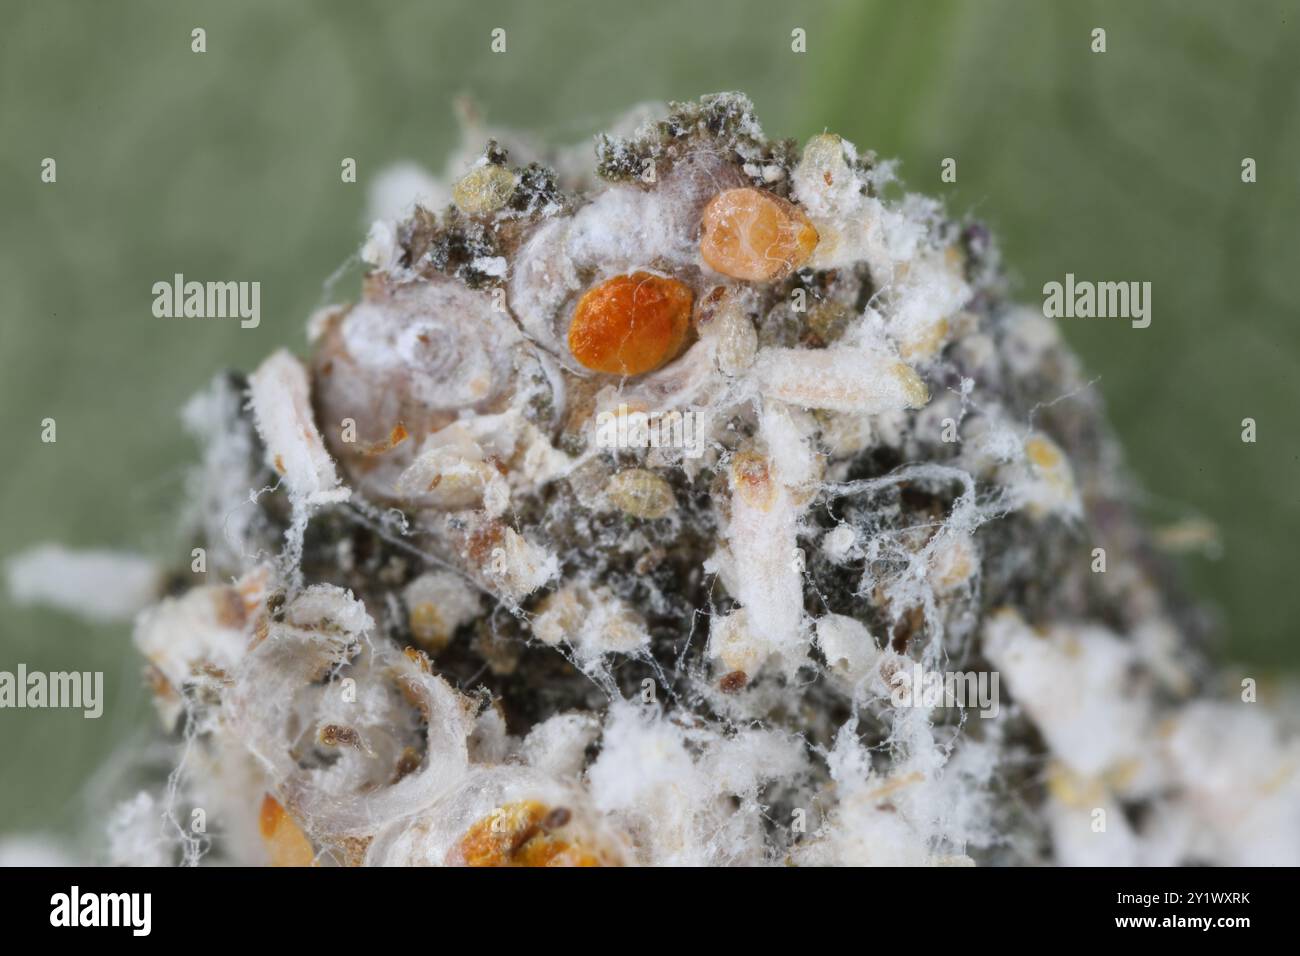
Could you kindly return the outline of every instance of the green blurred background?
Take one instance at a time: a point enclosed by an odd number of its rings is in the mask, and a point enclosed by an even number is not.
[[[1223,612],[1223,655],[1260,674],[1295,672],[1300,588],[1293,580],[1300,513],[1298,223],[1300,219],[1300,4],[1276,2],[903,2],[389,3],[141,2],[1,2],[0,31],[0,417],[5,453],[0,478],[0,559],[41,541],[135,549],[187,562],[173,529],[192,448],[176,420],[181,403],[223,366],[250,368],[274,346],[303,347],[305,316],[323,300],[323,283],[360,245],[367,179],[391,162],[412,158],[438,170],[456,139],[452,95],[472,93],[491,123],[524,127],[563,143],[587,137],[635,102],[739,88],[753,97],[768,135],[802,138],[828,128],[902,162],[906,184],[985,218],[999,236],[1021,299],[1039,302],[1042,283],[1065,276],[1153,282],[1153,325],[1138,333],[1121,321],[1065,321],[1065,331],[1096,375],[1157,523],[1201,515],[1220,527],[1223,557],[1185,561],[1189,581]],[[12,607],[0,596],[0,669],[106,670],[107,711],[97,722],[70,711],[0,711],[0,832],[95,828],[102,810],[83,786],[125,740],[148,732],[149,716],[127,627],[88,626],[50,612]],[[262,325],[154,319],[150,286],[178,272],[193,278],[262,281]],[[1239,165],[1246,155],[1258,161],[1259,183],[1243,185]],[[40,443],[40,419],[57,418],[58,444]],[[360,183],[340,183],[340,160],[357,159]],[[507,53],[488,52],[492,27],[507,29]],[[958,159],[958,183],[940,183],[940,161]],[[1240,420],[1258,420],[1258,444],[1240,442]],[[1106,28],[1108,52],[1090,53],[1090,30]],[[58,184],[41,184],[40,162],[57,159]],[[207,53],[190,52],[190,31],[207,29]],[[807,30],[807,53],[791,53],[793,28]]]

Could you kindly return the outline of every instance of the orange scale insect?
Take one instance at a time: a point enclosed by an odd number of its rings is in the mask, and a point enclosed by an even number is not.
[[[685,284],[675,279],[640,271],[609,278],[587,291],[578,302],[568,334],[570,352],[586,368],[603,373],[628,376],[644,374],[665,364],[680,352],[689,326],[694,296]]]
[[[819,240],[818,232],[804,212],[792,203],[759,189],[748,187],[722,191],[710,201],[702,216],[700,248],[701,256],[709,267],[722,274],[747,281],[769,282],[780,278],[803,265],[811,256]]]

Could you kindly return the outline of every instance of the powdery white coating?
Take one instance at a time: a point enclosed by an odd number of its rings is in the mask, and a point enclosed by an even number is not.
[[[1291,864],[1300,835],[1300,755],[1294,740],[1287,740],[1275,716],[1256,707],[1200,700],[1189,705],[1145,735],[1153,746],[1140,770],[1103,778],[1080,777],[1058,767],[1049,772],[1050,790],[1049,819],[1062,862],[1068,865],[1165,866],[1188,860],[1218,860],[1229,866]],[[1158,807],[1151,825],[1140,835],[1132,830],[1119,804],[1119,798],[1143,791],[1157,793]]]
[[[286,608],[283,622],[272,622],[268,635],[244,660],[222,702],[223,718],[261,767],[271,789],[308,834],[337,849],[341,840],[374,834],[384,824],[404,818],[450,790],[466,773],[475,712],[468,701],[409,657],[373,642],[374,623],[361,604],[340,588],[314,584]],[[302,766],[292,757],[290,745],[306,728],[319,730],[332,725],[348,727],[357,741],[334,749],[339,759],[322,765]],[[423,753],[412,773],[394,778],[391,769],[404,747],[414,747],[423,735]]]
[[[434,177],[423,167],[415,163],[405,162],[390,166],[382,170],[370,180],[367,195],[367,221],[397,221],[406,217],[418,206],[433,210],[445,206],[451,199],[450,189],[439,179]]]
[[[757,674],[772,650],[771,642],[762,635],[752,632],[749,623],[749,614],[743,607],[725,615],[716,615],[710,623],[708,655],[722,664],[724,670],[729,673],[738,672],[748,675]],[[728,570],[722,569],[719,573],[726,574]]]
[[[559,562],[557,556],[539,544],[531,542],[512,528],[504,528],[501,543],[491,551],[487,569],[488,578],[500,589],[502,594],[517,601],[534,592],[559,575]]]
[[[455,286],[429,286],[423,295],[401,295],[390,304],[374,305],[363,303],[354,308],[340,326],[342,345],[355,363],[372,375],[398,375],[420,372],[410,378],[412,398],[431,408],[454,408],[473,405],[489,398],[504,386],[499,349],[509,344],[509,326],[495,317],[489,301]],[[453,321],[463,325],[465,334],[457,336],[458,349],[447,348],[448,324]]]
[[[762,808],[755,799],[763,783],[800,774],[806,763],[798,741],[767,730],[745,730],[730,738],[708,729],[685,729],[627,702],[612,704],[603,737],[604,747],[587,774],[594,805],[632,833],[638,849],[638,862],[657,865],[720,865],[762,860]]]
[[[1300,846],[1300,744],[1282,728],[1274,716],[1255,705],[1247,706],[1202,700],[1189,706],[1162,730],[1163,754],[1171,777],[1187,790],[1186,804],[1191,818],[1189,854],[1203,858],[1221,860],[1230,865],[1294,866],[1295,847]]]
[[[322,585],[311,587],[302,592],[284,611],[284,622],[291,627],[309,630],[322,627],[330,630],[358,636],[367,633],[373,626],[373,621],[362,604],[337,587]]]
[[[902,210],[892,209],[869,192],[870,176],[849,164],[857,157],[853,145],[830,133],[811,139],[793,176],[795,198],[806,208],[821,238],[809,264],[815,268],[831,269],[849,266],[863,260],[872,267],[873,274],[891,278],[897,265],[909,261],[925,241],[926,222],[907,216]]]
[[[1001,346],[1000,353],[1013,369],[1023,374],[1040,367],[1044,358],[1060,345],[1062,338],[1057,324],[1043,315],[1041,309],[1017,308],[1009,316],[1008,329]]]
[[[485,496],[499,512],[507,506],[507,488],[490,473],[485,456],[512,451],[477,441],[478,415],[468,415],[465,427],[447,430],[462,412],[495,410],[514,387],[520,397],[545,373],[516,347],[523,340],[509,318],[495,310],[489,297],[452,283],[389,284],[384,282],[371,300],[335,314],[321,333],[315,365],[319,393],[317,401],[330,449],[353,474],[352,478],[366,495],[383,500],[410,498],[425,507],[458,508]],[[453,479],[441,492],[431,487],[441,474]],[[511,427],[511,443],[523,425],[516,420]]]
[[[702,420],[706,431],[709,421],[717,417],[717,408],[737,393],[736,383],[720,383],[714,373],[714,340],[706,339],[696,343],[674,362],[630,384],[604,387],[596,394],[594,411],[596,415],[593,429],[598,426],[600,412],[642,413],[647,415],[692,413],[698,422]],[[671,454],[673,449],[667,447],[666,452]]]
[[[929,585],[940,594],[945,594],[970,584],[981,566],[978,548],[971,533],[963,530],[944,529],[932,538],[928,548],[926,573]]]
[[[879,650],[875,641],[865,625],[853,618],[838,614],[829,614],[817,619],[815,629],[816,642],[831,670],[855,685],[868,676],[877,664],[879,657]]]
[[[557,316],[563,306],[582,289],[577,269],[567,251],[571,223],[565,219],[555,219],[541,226],[518,253],[510,284],[510,305],[525,332],[540,345],[557,355],[564,354],[564,338],[557,326]]]
[[[857,337],[823,350],[812,350],[770,347],[759,351],[750,374],[761,394],[799,407],[866,414],[920,407],[928,401],[928,391],[923,381],[911,367],[882,347],[872,347]]]
[[[510,489],[505,477],[485,459],[483,449],[457,426],[449,426],[425,440],[418,455],[397,477],[393,484],[393,491],[404,500],[435,508],[454,510],[481,507],[492,517],[500,516],[509,505]]]
[[[392,273],[400,268],[400,250],[396,229],[392,221],[378,218],[371,225],[360,251],[360,256],[365,263],[382,271]]]
[[[411,622],[412,630],[422,642],[437,648],[445,645],[459,627],[475,619],[482,611],[481,594],[459,575],[446,571],[424,573],[408,583],[403,591],[403,597]]]
[[[532,728],[520,744],[520,756],[524,762],[542,772],[561,779],[580,776],[586,762],[586,749],[599,738],[602,723],[595,715],[584,713],[566,713],[553,716]]]
[[[873,771],[870,754],[847,728],[841,729],[827,762],[838,789],[836,804],[824,824],[797,850],[795,861],[804,864],[874,866],[971,865],[971,860],[961,852],[966,838],[980,835],[977,831],[967,832],[961,822],[943,818],[955,810],[962,816],[974,808],[962,791],[993,771],[987,757],[980,761],[955,762],[944,769],[928,733],[928,723],[918,711],[903,712],[924,736],[924,753],[913,742],[914,752],[886,778]]]
[[[1128,677],[1134,658],[1132,648],[1100,626],[1056,624],[1042,634],[1025,624],[1014,610],[997,613],[985,627],[984,648],[1020,704],[1027,710],[1059,758],[1074,771],[1088,777],[1098,776],[1138,757],[1149,726],[1150,714],[1142,699],[1128,688]]]
[[[730,467],[731,516],[726,528],[727,555],[732,565],[728,577],[734,583],[732,592],[747,612],[746,639],[753,647],[745,656],[761,664],[769,654],[780,653],[787,668],[794,668],[803,657],[804,619],[802,604],[802,568],[796,545],[800,509],[791,502],[791,492],[776,462],[766,458],[738,456]],[[751,668],[736,668],[749,673]]]
[[[846,524],[839,524],[822,538],[822,551],[830,560],[836,563],[843,563],[851,557],[857,545],[857,536],[853,528]]]
[[[480,257],[473,260],[471,264],[476,270],[486,275],[501,278],[507,276],[508,264],[505,258],[498,256],[496,257]]]
[[[940,253],[932,252],[916,260],[886,293],[891,302],[890,317],[887,324],[890,336],[897,342],[902,356],[911,361],[932,359],[945,342],[949,331],[949,319],[969,300],[972,290],[962,277],[959,259]]]
[[[163,572],[157,562],[143,556],[116,551],[94,550],[73,551],[56,544],[44,544],[17,554],[6,562],[7,587],[16,604],[44,604],[79,616],[91,622],[126,621],[157,598],[161,587]]]
[[[540,641],[553,646],[571,646],[580,662],[591,664],[612,653],[633,654],[649,646],[650,637],[640,616],[605,588],[593,588],[584,584],[565,585],[539,606],[539,612],[532,622],[532,632]]]
[[[1000,466],[1010,464],[1020,464],[1025,456],[1023,431],[1008,421],[999,408],[985,409],[985,414],[961,425],[962,444],[959,462],[974,475],[991,477],[997,474]]]
[[[182,409],[182,424],[201,446],[202,454],[200,466],[191,473],[187,482],[192,512],[186,516],[188,523],[201,531],[205,544],[206,571],[216,575],[238,575],[258,549],[257,537],[265,527],[265,519],[250,496],[250,490],[263,484],[262,466],[256,451],[256,429],[240,414],[246,398],[229,376],[220,376],[205,390],[194,396]]]
[[[565,239],[566,253],[579,269],[598,263],[611,274],[630,272],[639,263],[662,263],[662,267],[682,266],[697,262],[698,253],[693,236],[694,203],[703,200],[708,194],[694,176],[680,174],[664,184],[665,188],[648,191],[635,187],[611,187],[575,214]]]
[[[213,678],[231,674],[242,660],[249,643],[244,627],[245,617],[242,598],[234,588],[221,586],[207,586],[194,589],[178,597],[165,599],[142,613],[136,621],[133,640],[138,651],[155,667],[172,693],[155,695],[167,723],[172,725],[182,709],[179,690],[198,674],[206,674]]]
[[[308,507],[347,500],[351,490],[342,486],[333,462],[316,427],[310,403],[310,386],[306,370],[301,361],[285,350],[279,350],[266,359],[250,379],[250,400],[259,435],[265,448],[265,463],[282,476],[291,495]]]
[[[1099,789],[1087,795],[1089,799],[1065,802],[1053,796],[1048,805],[1048,818],[1052,837],[1063,865],[1094,867],[1104,866],[1125,867],[1160,864],[1154,861],[1148,863],[1142,844],[1125,818],[1122,808],[1112,796]]]
[[[113,808],[107,824],[108,854],[115,864],[122,866],[155,867],[169,865],[172,844],[160,833],[158,822],[163,814],[163,809],[151,793],[143,791]]]
[[[1005,487],[1009,488],[1008,503],[1015,508],[1023,508],[1036,518],[1055,513],[1074,520],[1082,517],[1082,504],[1068,459],[1058,445],[1045,435],[1031,432],[1023,441],[1020,455],[1010,464],[1003,467],[1000,478]]]
[[[814,438],[817,427],[815,419],[805,411],[787,406],[778,401],[769,401],[764,404],[759,423],[759,435],[764,443],[780,481],[795,491],[806,489],[815,491],[824,469],[824,459],[817,450]]]

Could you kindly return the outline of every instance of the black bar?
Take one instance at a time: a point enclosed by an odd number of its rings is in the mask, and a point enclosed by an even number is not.
[[[1003,934],[1016,935],[1038,925],[1062,943],[1094,937],[1185,940],[1194,935],[1230,945],[1252,931],[1283,932],[1294,924],[1294,871],[1262,869],[1032,869],[820,870],[785,868],[733,870],[426,870],[264,870],[237,868],[150,870],[52,868],[0,870],[0,923],[8,932],[65,935],[75,927],[50,925],[61,893],[70,904],[73,885],[83,906],[99,907],[99,894],[149,894],[149,935],[135,935],[125,909],[119,926],[74,928],[82,933],[133,943],[140,939],[243,947],[280,939],[301,944],[407,945],[417,940],[435,950],[469,934],[496,948],[618,945],[606,932],[619,930],[676,949],[689,931],[732,943],[774,922],[812,942],[843,932],[860,932],[862,941],[890,938],[935,946],[950,934],[995,945]]]

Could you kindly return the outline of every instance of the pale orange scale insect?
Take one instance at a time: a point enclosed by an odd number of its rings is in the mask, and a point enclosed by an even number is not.
[[[676,356],[682,347],[689,325],[694,296],[685,284],[675,279],[640,271],[610,278],[589,289],[578,302],[568,334],[568,344],[573,356],[585,367],[594,371],[618,375],[637,375],[654,370]]]
[[[602,866],[605,862],[600,855],[556,836],[554,831],[563,829],[572,817],[566,808],[549,808],[538,801],[526,800],[503,805],[472,825],[449,854],[448,863],[473,867],[583,867]]]
[[[700,252],[705,262],[715,271],[737,279],[765,282],[778,279],[803,265],[811,256],[819,240],[818,232],[804,212],[791,203],[763,190],[747,187],[723,191],[711,200],[704,211],[701,224]]]
[[[297,823],[274,797],[267,793],[263,800],[259,816],[260,832],[273,867],[309,867],[315,865],[315,852],[309,839]]]

